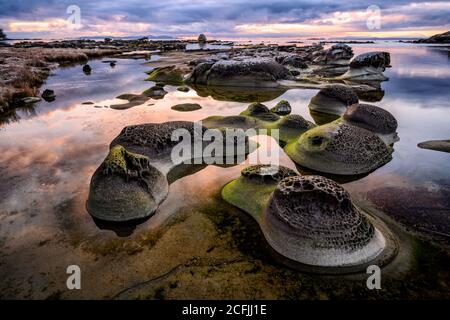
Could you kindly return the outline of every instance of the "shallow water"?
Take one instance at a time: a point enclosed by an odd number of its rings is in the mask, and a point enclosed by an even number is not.
[[[179,180],[172,185],[169,196],[152,218],[119,237],[114,231],[100,229],[86,211],[85,206],[91,176],[107,154],[109,143],[126,125],[177,120],[197,121],[211,115],[235,115],[246,109],[246,103],[215,100],[211,97],[199,97],[194,90],[184,93],[177,91],[175,87],[165,87],[170,92],[161,100],[151,100],[140,106],[125,110],[115,110],[105,107],[122,101],[114,98],[121,93],[139,93],[152,86],[152,82],[143,82],[150,67],[143,65],[145,61],[119,59],[114,69],[99,60],[89,62],[93,70],[91,75],[86,76],[78,66],[55,70],[42,89],[49,88],[54,89],[57,97],[55,102],[40,102],[34,109],[20,110],[14,116],[3,120],[0,129],[0,270],[1,288],[5,297],[43,298],[64,290],[65,269],[70,263],[85,266],[90,292],[70,293],[63,297],[100,297],[110,296],[121,288],[153,275],[157,275],[179,263],[197,256],[207,242],[216,241],[211,226],[194,213],[206,202],[219,212],[224,204],[218,198],[221,186],[237,176],[245,164],[227,168],[211,166]],[[385,93],[383,100],[375,104],[391,112],[398,120],[400,141],[396,143],[392,161],[369,175],[343,184],[355,198],[369,200],[395,219],[426,234],[443,236],[442,241],[447,242],[450,231],[450,154],[417,148],[417,143],[427,140],[450,138],[450,60],[448,52],[440,48],[400,44],[376,44],[352,45],[356,54],[381,49],[391,52],[392,66],[386,73],[390,80],[381,84]],[[157,243],[165,253],[151,253],[152,261],[143,262],[141,256],[129,254],[129,250],[146,251],[148,243],[142,240],[151,238],[161,230],[170,235],[166,225],[182,216],[188,221],[199,219],[198,231],[178,226],[191,237],[187,241],[179,234]],[[270,108],[283,98],[291,102],[293,111],[312,121],[307,105],[316,90],[294,89],[265,104]],[[191,112],[179,112],[169,109],[173,105],[186,102],[199,103],[203,109]],[[295,168],[291,160],[282,153],[281,164]],[[227,256],[240,252],[235,248],[227,248]],[[82,105],[87,101],[93,101],[93,105]]]

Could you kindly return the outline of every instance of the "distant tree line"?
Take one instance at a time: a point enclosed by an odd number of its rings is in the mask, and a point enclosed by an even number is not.
[[[0,40],[2,40],[6,39],[6,34],[2,31],[4,30],[0,29]]]

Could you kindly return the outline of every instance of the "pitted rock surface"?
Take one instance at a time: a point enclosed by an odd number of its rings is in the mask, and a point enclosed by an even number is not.
[[[111,146],[118,144],[123,145],[126,149],[130,148],[134,151],[142,153],[150,157],[157,156],[170,151],[173,147],[179,143],[178,141],[172,141],[171,137],[173,132],[178,129],[186,129],[191,134],[192,140],[195,134],[194,129],[194,123],[186,121],[176,121],[172,122],[168,122],[160,124],[150,124],[134,125],[125,127],[119,135],[119,136],[115,138],[111,144]],[[201,135],[207,129],[202,127]]]
[[[384,134],[394,133],[398,127],[397,121],[393,115],[384,109],[379,107],[367,104],[354,104],[347,109],[343,116],[344,119],[353,125],[361,127],[377,133]]]
[[[255,165],[246,168],[241,171],[241,175],[249,179],[260,179],[264,181],[275,181],[277,182],[282,180],[287,177],[297,175],[297,173],[293,170],[283,166],[265,165]]]
[[[300,115],[296,114],[291,114],[284,117],[283,118],[280,122],[280,127],[282,126],[290,128],[301,129],[308,129],[314,126],[315,125],[305,119]]]
[[[250,104],[247,109],[243,112],[242,111],[241,115],[245,115],[257,118],[266,121],[275,121],[279,119],[279,117],[277,114],[270,112],[270,111],[266,105],[257,102]]]
[[[313,248],[324,249],[336,249],[350,251],[354,251],[362,248],[369,243],[374,235],[374,227],[352,204],[349,194],[339,185],[333,181],[321,176],[292,176],[284,179],[279,183],[272,196],[268,205],[267,212],[287,227],[290,232],[301,238],[311,241]]]
[[[270,110],[271,112],[281,116],[287,115],[291,113],[292,109],[290,103],[286,100],[282,100],[278,102],[275,107],[274,107]]]
[[[384,70],[386,67],[390,66],[390,54],[387,52],[367,52],[369,53],[364,53],[357,56],[350,62],[350,67],[353,68],[371,67],[376,68],[380,68]]]
[[[335,99],[340,101],[349,106],[353,104],[358,103],[358,97],[354,91],[348,86],[341,84],[331,84],[320,90],[318,94],[321,94],[327,97]]]
[[[386,146],[382,139],[375,134],[365,129],[343,123],[337,124],[330,124],[314,128],[302,135],[297,142],[295,154],[291,155],[295,160],[297,153],[300,157],[300,164],[312,169],[324,172],[339,174],[357,174],[369,172],[383,165],[392,159],[392,153],[390,148]]]

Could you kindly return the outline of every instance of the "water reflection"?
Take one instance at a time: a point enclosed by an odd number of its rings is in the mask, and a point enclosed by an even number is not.
[[[226,116],[241,113],[253,99],[263,101],[271,109],[282,99],[290,101],[293,114],[300,114],[308,120],[314,120],[307,107],[311,98],[318,91],[309,89],[294,89],[283,92],[263,93],[261,98],[252,91],[235,100],[236,92],[192,90],[186,93],[177,91],[176,87],[166,86],[167,95],[162,100],[153,100],[126,110],[94,107],[121,103],[115,97],[124,93],[139,94],[153,84],[144,81],[146,68],[140,60],[119,60],[115,68],[99,61],[91,61],[92,73],[88,78],[79,66],[56,70],[43,87],[55,90],[57,96],[53,104],[43,101],[32,107],[18,109],[3,119],[0,131],[0,215],[2,251],[10,257],[0,268],[18,276],[17,283],[25,283],[31,274],[37,274],[36,269],[11,268],[19,257],[22,264],[33,260],[33,266],[46,272],[68,259],[83,259],[84,252],[66,249],[79,246],[94,247],[102,243],[113,243],[117,237],[116,233],[101,230],[89,216],[85,208],[90,178],[107,154],[110,142],[119,134],[123,127],[134,124],[180,120],[197,121],[212,115]],[[407,225],[426,220],[425,229],[449,234],[449,207],[445,199],[450,199],[450,154],[419,149],[417,143],[428,140],[450,139],[449,117],[450,85],[450,62],[441,51],[421,46],[394,46],[386,49],[392,54],[392,67],[387,71],[390,81],[383,83],[384,97],[376,104],[392,113],[399,122],[398,132],[402,139],[396,143],[392,161],[374,172],[351,181],[342,181],[353,196],[371,200],[394,216],[399,215]],[[169,195],[152,218],[140,225],[116,232],[120,235],[135,239],[161,227],[169,218],[206,202],[215,201],[223,185],[237,176],[246,163],[230,168],[211,166],[204,168],[196,168],[192,174],[177,180],[171,185]],[[202,109],[186,113],[179,113],[169,108],[178,103],[200,103]],[[38,243],[54,240],[53,251],[41,257]],[[356,54],[380,49],[379,46],[362,45],[354,47]],[[281,151],[280,164],[296,169],[292,161]],[[92,101],[94,105],[81,105],[86,101]],[[408,209],[414,218],[407,218]],[[420,199],[411,203],[409,199]],[[310,173],[298,168],[304,174]]]

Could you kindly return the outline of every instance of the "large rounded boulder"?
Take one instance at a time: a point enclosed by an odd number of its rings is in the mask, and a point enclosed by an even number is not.
[[[302,166],[321,172],[342,175],[352,175],[368,173],[389,162],[392,158],[392,149],[379,137],[375,134],[365,129],[344,123],[338,123],[335,122],[312,128],[301,135],[299,139],[285,147],[287,153],[293,161]]]
[[[330,84],[320,90],[311,100],[309,104],[309,109],[314,111],[328,114],[341,115],[346,111],[347,107],[353,104],[358,103],[358,97],[351,87],[341,84]]]
[[[390,54],[387,52],[369,52],[356,56],[350,63],[350,69],[343,75],[340,78],[348,80],[357,81],[385,81],[389,79],[382,74],[388,66],[390,68]]]
[[[279,87],[278,80],[293,79],[288,69],[278,63],[274,59],[266,58],[249,58],[241,60],[222,60],[215,62],[208,62],[197,65],[186,81],[196,84],[212,86],[225,86],[248,87]]]
[[[308,265],[322,267],[350,267],[368,263],[382,254],[386,244],[385,238],[361,212],[353,205],[349,194],[339,185],[333,181],[321,176],[292,176],[284,179],[277,185],[271,196],[264,214],[264,222],[267,229],[265,234],[269,243],[276,251],[293,260]]]
[[[164,174],[150,164],[149,158],[143,155],[131,152],[127,150],[122,146],[116,144],[110,151],[107,157],[95,172],[91,180],[90,189],[87,205],[88,212],[94,217],[103,221],[116,222],[124,222],[142,219],[151,216],[156,210],[159,204],[164,200],[168,193],[168,183]]]

